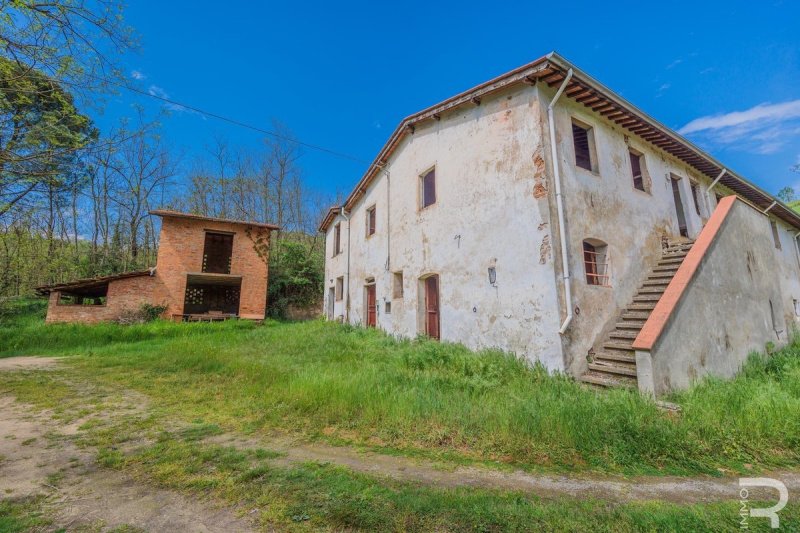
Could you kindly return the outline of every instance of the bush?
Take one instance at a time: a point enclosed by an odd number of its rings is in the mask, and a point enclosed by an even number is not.
[[[323,291],[324,271],[323,255],[314,241],[285,241],[278,241],[270,256],[270,261],[267,315],[273,318],[286,319],[289,306],[307,307],[316,304],[321,300]]]
[[[147,322],[151,322],[157,319],[166,311],[167,307],[163,305],[153,305],[148,303],[144,303],[137,309],[125,310],[116,321],[120,324],[126,325],[133,324],[142,324]]]

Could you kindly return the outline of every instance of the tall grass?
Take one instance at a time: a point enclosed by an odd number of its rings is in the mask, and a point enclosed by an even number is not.
[[[148,393],[161,409],[190,420],[199,419],[227,428],[248,431],[281,430],[316,438],[368,445],[404,453],[437,454],[453,458],[504,462],[522,467],[633,473],[717,473],[720,468],[744,472],[750,467],[774,467],[800,464],[800,346],[792,345],[769,358],[754,355],[738,378],[729,381],[706,380],[670,399],[683,406],[682,414],[667,413],[636,393],[618,390],[599,392],[580,386],[567,376],[548,374],[542,367],[528,365],[509,355],[494,351],[473,352],[455,344],[397,340],[379,332],[321,322],[252,324],[237,322],[218,324],[153,323],[141,326],[47,326],[33,319],[0,328],[0,354],[40,353],[78,355],[73,361],[81,372]]]

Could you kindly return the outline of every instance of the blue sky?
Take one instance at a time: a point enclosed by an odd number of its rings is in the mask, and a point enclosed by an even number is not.
[[[634,2],[599,3],[595,2],[458,3],[409,2],[395,3],[263,2],[232,0],[221,3],[204,0],[159,2],[148,0],[129,3],[125,17],[141,36],[141,51],[125,58],[126,71],[142,88],[194,106],[268,128],[273,117],[287,124],[301,140],[361,158],[356,162],[305,149],[301,162],[308,184],[332,195],[348,193],[399,121],[407,115],[554,50],[663,123],[682,132],[731,168],[773,193],[788,184],[800,189],[800,175],[788,169],[800,161],[800,3],[791,1],[672,2],[660,4]],[[188,162],[221,135],[237,146],[258,147],[263,135],[187,111],[173,110],[162,120],[165,140]],[[140,103],[154,116],[163,104],[123,91],[95,119],[104,130]]]

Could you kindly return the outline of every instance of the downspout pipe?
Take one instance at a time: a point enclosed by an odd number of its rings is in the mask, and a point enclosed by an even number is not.
[[[386,203],[387,219],[386,217],[387,225],[387,255],[385,267],[385,271],[390,271],[391,267],[391,189],[390,172],[384,168],[384,164],[377,164],[376,167],[385,174],[387,182],[387,192]]]
[[[570,68],[564,80],[548,106],[547,113],[550,140],[551,154],[555,184],[557,216],[558,216],[564,287],[564,297],[566,308],[566,316],[558,332],[563,335],[569,326],[573,318],[571,282],[568,255],[568,246],[561,186],[561,180],[555,130],[554,107],[556,103],[569,83],[573,75],[573,69]]]
[[[345,312],[345,322],[349,324],[350,300],[350,247],[351,249],[350,214],[347,213],[344,204],[341,209],[341,213],[347,222],[347,255],[346,278]]]

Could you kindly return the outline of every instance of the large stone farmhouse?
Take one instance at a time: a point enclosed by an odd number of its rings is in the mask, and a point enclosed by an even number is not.
[[[146,270],[38,287],[39,294],[50,295],[46,322],[80,322],[91,323],[117,320],[144,304],[165,307],[164,317],[180,320],[221,320],[234,317],[258,320],[264,319],[267,299],[268,265],[270,233],[279,227],[270,224],[214,218],[166,210],[157,210],[150,213],[162,218],[156,267]]]
[[[595,384],[635,387],[655,395],[684,386],[704,375],[732,376],[751,351],[788,342],[800,313],[800,265],[796,238],[800,229],[800,217],[792,210],[556,54],[550,54],[404,119],[341,207],[332,208],[320,227],[326,234],[325,312],[329,319],[379,328],[402,337],[425,335],[475,348],[496,347]]]

